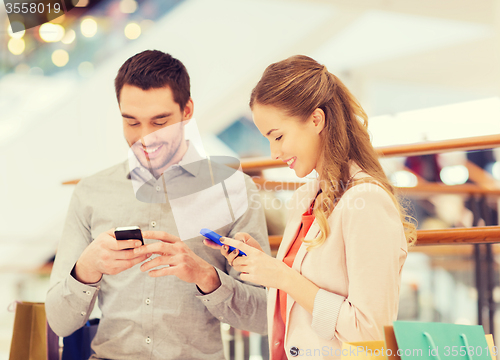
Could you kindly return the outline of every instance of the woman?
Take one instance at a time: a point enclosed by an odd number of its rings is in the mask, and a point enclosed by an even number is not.
[[[367,116],[356,100],[340,80],[311,58],[304,56],[295,56],[269,66],[252,92],[250,103],[255,123],[261,133],[270,140],[272,158],[282,160],[302,178],[316,170],[319,177],[298,189],[292,197],[289,218],[276,259],[261,252],[256,241],[248,234],[237,234],[234,239],[223,238],[225,246],[221,250],[233,267],[241,273],[241,279],[268,287],[268,327],[271,359],[283,359],[301,355],[317,358],[340,358],[342,342],[351,342],[383,339],[383,326],[392,324],[397,316],[401,270],[407,255],[407,246],[416,240],[415,225],[408,221],[405,211],[394,196],[394,190],[383,171],[367,132]],[[234,246],[248,255],[237,257],[238,249],[228,254],[227,245]],[[217,247],[206,239],[206,246]]]

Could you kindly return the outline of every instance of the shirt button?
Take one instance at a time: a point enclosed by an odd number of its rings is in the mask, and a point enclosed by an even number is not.
[[[145,300],[145,302],[148,306],[151,302],[149,298]]]
[[[151,341],[150,337],[147,337],[145,341],[148,345],[149,343],[150,345]]]
[[[91,291],[87,291],[85,292],[87,295],[91,295]]]
[[[161,190],[161,187],[160,186],[156,186],[156,190],[159,191]]]
[[[152,227],[155,227],[157,223],[155,222],[157,221],[152,221],[151,224]]]
[[[81,316],[85,316],[86,314],[85,310],[84,312],[83,310],[81,313]]]
[[[223,316],[219,316],[218,318],[221,322],[223,320]]]
[[[203,299],[202,301],[206,302],[210,301],[208,299]]]

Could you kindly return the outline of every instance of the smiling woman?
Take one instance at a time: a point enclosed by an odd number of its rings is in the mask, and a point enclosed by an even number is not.
[[[224,239],[225,246],[220,250],[235,269],[242,272],[241,278],[268,287],[268,322],[271,360],[295,357],[305,349],[341,349],[342,342],[362,341],[383,339],[383,326],[392,324],[397,317],[402,268],[406,258],[408,245],[415,241],[415,225],[406,219],[406,214],[394,195],[394,190],[383,171],[367,132],[367,116],[357,101],[340,80],[311,58],[304,56],[295,56],[269,66],[251,94],[250,105],[257,128],[269,140],[272,157],[284,161],[301,178],[316,170],[320,177],[299,188],[290,201],[292,210],[276,258],[266,255],[251,236],[245,233],[236,234],[235,239]],[[337,350],[328,355],[322,354],[321,359],[339,358]],[[235,251],[228,253],[227,245],[235,247]],[[240,250],[248,255],[236,257]]]

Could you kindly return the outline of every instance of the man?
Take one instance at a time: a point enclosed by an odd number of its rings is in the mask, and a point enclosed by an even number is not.
[[[160,51],[145,51],[127,60],[120,69],[115,80],[116,93],[123,120],[124,135],[133,155],[132,159],[80,181],[73,194],[51,277],[51,286],[47,294],[46,309],[49,324],[58,335],[67,336],[85,324],[97,298],[102,315],[98,330],[92,344],[96,359],[224,359],[220,331],[221,320],[243,330],[266,333],[265,289],[241,282],[238,275],[219,252],[204,245],[202,235],[181,241],[178,235],[186,226],[179,226],[171,200],[174,190],[186,191],[180,184],[200,184],[199,177],[207,175],[202,171],[204,162],[192,143],[184,139],[184,125],[193,117],[193,102],[190,96],[189,76],[182,62]],[[269,252],[264,214],[260,205],[248,194],[248,206],[241,216],[233,216],[234,221],[213,229],[223,236],[239,238],[238,232],[249,232]],[[115,227],[137,225],[143,230],[144,246],[137,240],[116,240],[113,231]],[[250,178],[245,175],[244,182],[250,193],[256,189]],[[138,179],[144,179],[138,188],[131,184]],[[202,207],[208,215],[214,210]]]

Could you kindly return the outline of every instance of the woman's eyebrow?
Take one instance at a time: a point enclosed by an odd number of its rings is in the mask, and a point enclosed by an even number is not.
[[[279,130],[277,129],[272,129],[265,135],[268,136],[274,131]]]

